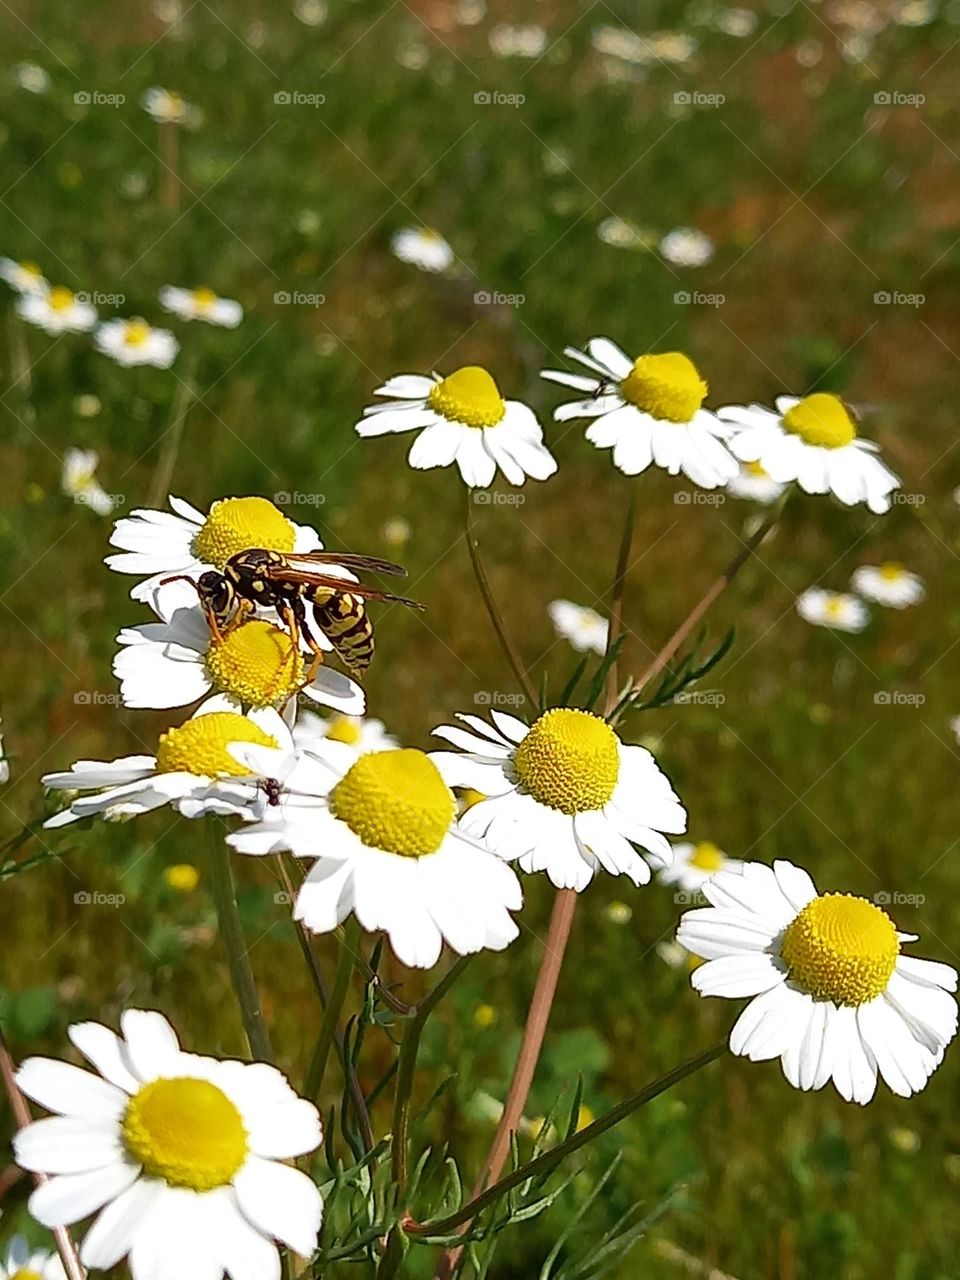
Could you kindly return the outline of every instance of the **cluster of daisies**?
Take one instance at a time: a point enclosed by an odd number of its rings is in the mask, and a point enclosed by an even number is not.
[[[839,592],[817,587],[809,589],[797,597],[796,606],[801,617],[811,624],[851,633],[863,632],[870,620],[869,602],[888,608],[902,610],[922,602],[925,596],[925,585],[922,578],[898,562],[889,561],[878,565],[862,565],[855,570],[851,578],[851,592]]]
[[[180,342],[171,330],[154,326],[141,317],[100,319],[96,307],[85,293],[76,293],[62,285],[52,285],[35,263],[0,258],[0,277],[19,295],[15,309],[21,318],[52,336],[92,332],[95,348],[125,367],[146,365],[169,369],[179,352]],[[190,289],[165,285],[159,292],[159,302],[164,309],[184,321],[196,320],[233,329],[240,323],[243,313],[240,302],[220,297],[207,286]]]

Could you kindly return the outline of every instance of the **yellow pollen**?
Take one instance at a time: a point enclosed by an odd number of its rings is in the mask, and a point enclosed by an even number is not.
[[[187,893],[191,892],[197,887],[200,877],[199,872],[196,867],[191,864],[176,864],[166,868],[163,873],[165,881],[170,888],[178,892]]]
[[[285,701],[300,688],[304,674],[303,659],[287,632],[264,620],[251,620],[233,629],[218,642],[212,641],[206,656],[207,671],[218,692],[229,694],[245,706],[259,708],[277,705]]]
[[[220,499],[212,505],[205,521],[194,539],[193,550],[198,559],[222,571],[227,561],[236,553],[254,548],[261,548],[288,553],[293,551],[296,533],[293,524],[267,499],[255,496]]]
[[[50,291],[48,295],[48,301],[51,308],[56,311],[63,311],[68,309],[74,305],[74,295],[70,290],[63,286],[55,286]]]
[[[196,307],[201,310],[209,309],[217,300],[217,296],[213,290],[206,286],[202,286],[193,290],[192,295],[193,300]]]
[[[904,577],[906,572],[903,565],[897,562],[885,562],[879,568],[879,572],[882,578],[889,582],[894,582],[898,581]]]
[[[751,476],[757,478],[764,479],[768,478],[768,473],[760,462],[757,461],[744,464],[745,471]]]
[[[843,597],[837,596],[829,599],[825,602],[824,611],[826,616],[835,619],[843,615],[846,602]]]
[[[679,351],[637,357],[633,368],[620,384],[620,392],[625,400],[657,419],[687,424],[701,407],[708,390],[707,385],[690,359]]]
[[[161,734],[156,755],[158,773],[187,772],[198,776],[215,777],[222,775],[247,776],[251,772],[227,751],[227,744],[240,741],[276,748],[279,744],[247,717],[235,712],[213,712],[192,719]]]
[[[15,1272],[10,1276],[10,1280],[43,1280],[43,1277],[37,1272],[28,1268],[21,1268]]]
[[[350,745],[356,745],[359,741],[361,734],[361,721],[357,718],[342,715],[338,715],[331,719],[325,736],[329,739]]]
[[[455,800],[436,767],[424,752],[414,749],[397,749],[361,755],[330,793],[330,810],[367,846],[402,856],[421,857],[437,852],[455,815]]]
[[[826,894],[813,899],[786,928],[781,945],[781,956],[789,966],[789,979],[818,1000],[832,1000],[836,1005],[857,1006],[875,999],[886,989],[899,955],[899,942],[894,924],[882,909],[865,899],[846,894]]]
[[[534,724],[515,752],[513,764],[519,783],[540,803],[570,815],[603,808],[613,795],[619,775],[619,745],[617,737],[606,722],[592,713],[570,708],[554,708],[543,714]]]
[[[689,864],[703,870],[713,872],[720,870],[726,861],[725,855],[714,842],[704,841],[696,844]]]
[[[486,370],[478,366],[464,366],[433,386],[428,395],[428,406],[448,420],[477,428],[490,427],[500,422],[505,412],[505,403],[494,380]]]
[[[26,274],[36,279],[42,279],[42,271],[37,263],[30,261],[25,261],[18,264],[21,271]]]
[[[475,805],[484,801],[487,797],[479,791],[473,788],[459,788],[458,790],[460,805],[460,812],[464,813]]]
[[[126,323],[124,334],[124,342],[126,346],[137,347],[143,346],[151,334],[151,327],[146,321],[140,318],[134,318]]]
[[[856,436],[855,425],[841,399],[829,393],[816,393],[802,399],[783,415],[783,425],[785,429],[800,436],[807,444],[829,448],[842,447],[851,443]]]
[[[141,1087],[128,1103],[122,1122],[122,1135],[127,1150],[149,1176],[160,1178],[171,1185],[203,1192],[229,1184],[246,1160],[248,1152],[247,1134],[238,1109],[222,1090],[205,1080],[190,1077],[157,1079]]]

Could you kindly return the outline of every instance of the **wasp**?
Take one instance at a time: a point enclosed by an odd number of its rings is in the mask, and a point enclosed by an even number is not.
[[[324,552],[288,554],[260,547],[238,552],[227,561],[222,573],[210,569],[195,580],[179,575],[162,581],[187,580],[195,587],[213,637],[218,642],[258,608],[274,609],[286,626],[297,648],[302,637],[314,656],[305,683],[309,684],[323,660],[323,651],[307,619],[307,603],[313,607],[313,619],[350,672],[361,676],[370,664],[374,649],[373,627],[364,602],[369,599],[423,609],[419,602],[342,578],[321,570],[327,565],[404,577],[406,569],[389,561],[363,555]]]

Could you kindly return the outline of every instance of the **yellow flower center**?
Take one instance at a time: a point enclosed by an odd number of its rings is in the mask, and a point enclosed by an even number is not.
[[[493,378],[485,369],[477,366],[466,366],[456,371],[433,386],[428,395],[428,406],[448,420],[477,428],[494,426],[501,421],[505,412],[505,403]]]
[[[191,892],[197,887],[200,877],[199,872],[196,867],[191,864],[176,864],[166,868],[163,874],[165,881],[170,888],[178,892],[187,893]],[[234,763],[235,768],[242,769],[235,761]]]
[[[765,479],[769,478],[766,470],[760,462],[757,461],[744,464],[744,470],[752,477],[760,479]]]
[[[882,578],[889,582],[895,582],[901,580],[905,575],[905,570],[902,564],[895,562],[885,562],[880,566],[879,571]]]
[[[145,344],[151,333],[151,327],[145,320],[138,318],[127,321],[124,332],[124,344],[131,347],[139,347]]]
[[[18,264],[20,270],[25,274],[35,279],[42,279],[42,271],[37,263],[30,261],[25,261]]]
[[[657,419],[680,423],[688,423],[700,408],[709,389],[691,360],[684,354],[676,352],[638,356],[633,368],[620,384],[620,392],[625,400]]]
[[[703,841],[696,844],[689,864],[705,871],[714,872],[722,868],[726,860],[724,853],[712,841]]]
[[[228,694],[244,705],[257,708],[277,705],[284,702],[301,687],[304,675],[304,661],[288,633],[266,620],[255,619],[247,622],[229,632],[219,641],[212,641],[206,656],[206,667],[212,682],[219,692]]]
[[[422,750],[396,749],[362,755],[336,785],[330,795],[330,809],[365,845],[403,856],[420,857],[437,852],[455,815],[455,799],[433,763]]]
[[[204,777],[216,777],[221,775],[240,776],[248,775],[250,771],[233,758],[226,748],[229,743],[241,741],[275,748],[279,745],[274,738],[262,730],[247,717],[235,712],[214,712],[197,716],[180,726],[169,729],[160,736],[156,758],[158,772],[185,772]]]
[[[846,446],[856,437],[856,430],[852,418],[841,400],[832,394],[816,393],[802,399],[783,415],[783,425],[785,429],[800,436],[808,444],[821,447],[834,448]]]
[[[213,290],[208,287],[202,286],[193,290],[192,295],[194,303],[198,310],[208,310],[217,300],[217,296]]]
[[[222,1090],[205,1080],[189,1077],[168,1079],[160,1078],[143,1086],[128,1102],[122,1124],[122,1134],[127,1150],[149,1176],[161,1178],[171,1185],[203,1192],[228,1184],[243,1165],[248,1153],[247,1134],[238,1109]]]
[[[543,714],[534,724],[515,752],[513,764],[518,779],[526,791],[542,804],[570,815],[603,808],[613,795],[619,775],[619,745],[617,737],[606,722],[592,713],[570,708],[554,708]]]
[[[10,1280],[43,1280],[43,1277],[37,1272],[28,1268],[21,1268],[15,1272],[10,1276]]]
[[[293,551],[296,533],[293,524],[267,499],[255,496],[221,499],[212,505],[204,523],[194,538],[193,550],[198,559],[222,571],[229,559],[239,552],[256,547],[288,553]]]
[[[55,286],[50,291],[48,295],[48,302],[51,308],[56,311],[62,311],[67,310],[74,305],[74,295],[70,290],[63,286]]]
[[[826,600],[824,607],[824,612],[826,616],[832,619],[837,619],[843,615],[846,605],[846,600],[840,596],[835,596]]]
[[[338,714],[331,719],[325,736],[329,739],[350,745],[355,745],[360,741],[362,722],[357,718]]]
[[[882,909],[865,899],[846,894],[826,894],[813,899],[786,928],[781,945],[781,955],[788,966],[790,979],[816,999],[833,1001],[836,1005],[857,1006],[872,1000],[884,991],[894,970],[899,953],[899,942],[894,924]]]
[[[459,788],[459,796],[461,813],[464,813],[475,805],[484,801],[487,797],[479,791],[473,788]]]

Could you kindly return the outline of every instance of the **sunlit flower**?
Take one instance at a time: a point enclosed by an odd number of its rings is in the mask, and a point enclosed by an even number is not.
[[[195,579],[210,568],[222,571],[230,556],[252,548],[307,553],[323,548],[315,529],[293,523],[270,500],[257,496],[224,498],[213,503],[207,516],[179,497],[167,497],[172,513],[148,509],[134,510],[131,515],[117,521],[109,542],[124,553],[108,556],[104,563],[114,571],[146,577],[131,590],[132,598],[151,603],[163,579],[176,574]],[[186,605],[196,604],[196,595],[188,584],[170,584],[165,593],[181,587],[178,598]]]
[[[21,1167],[51,1176],[29,1197],[30,1214],[48,1228],[69,1225],[98,1214],[82,1240],[81,1259],[86,1267],[105,1272],[127,1257],[133,1280],[181,1280],[187,1275],[219,1280],[225,1272],[236,1280],[277,1280],[281,1265],[275,1241],[308,1258],[315,1252],[322,1212],[320,1191],[307,1175],[284,1162],[315,1150],[323,1138],[317,1109],[295,1093],[281,1073],[265,1063],[246,1063],[183,1052],[173,1029],[160,1013],[129,1009],[121,1015],[122,1039],[105,1026],[90,1022],[70,1026],[68,1036],[96,1073],[56,1060],[33,1057],[23,1062],[16,1079],[23,1093],[56,1115],[30,1124],[14,1137],[14,1156]]]
[[[739,473],[728,482],[726,492],[732,496],[768,505],[778,500],[782,495],[786,487],[785,483],[773,481],[759,462],[741,464]]]
[[[710,841],[701,842],[673,844],[673,862],[656,873],[658,881],[666,885],[676,885],[685,892],[692,893],[699,891],[705,881],[722,869],[733,870],[742,867],[742,862],[728,857],[717,845]]]
[[[52,335],[59,335],[66,332],[87,332],[97,324],[97,313],[95,307],[87,301],[82,301],[70,290],[61,285],[41,290],[22,293],[16,304],[16,311],[25,320]]]
[[[212,290],[205,286],[189,289],[172,286],[163,286],[158,293],[161,306],[184,320],[201,320],[216,326],[231,328],[237,327],[244,316],[240,302],[220,297]]]
[[[160,368],[170,368],[179,350],[179,343],[171,331],[153,327],[140,317],[129,319],[115,318],[100,324],[94,336],[94,343],[98,350],[112,357],[117,363],[126,367],[148,365]]]
[[[492,28],[489,34],[490,48],[495,55],[502,58],[511,57],[538,58],[547,50],[548,38],[546,30],[541,26],[534,24],[522,25],[498,24]]]
[[[391,241],[392,252],[401,261],[412,264],[425,271],[439,273],[448,270],[455,261],[455,254],[450,245],[438,231],[424,227],[417,228],[404,228],[395,233]]]
[[[568,641],[574,649],[580,652],[592,651],[600,655],[605,653],[608,641],[609,625],[608,620],[592,609],[562,599],[551,602],[548,606],[547,611],[558,635]]]
[[[517,936],[518,929],[509,913],[522,905],[521,889],[513,870],[457,826],[455,798],[428,755],[413,749],[386,750],[358,756],[352,748],[330,740],[313,745],[311,752],[325,772],[311,796],[289,798],[280,820],[268,813],[263,821],[231,835],[227,841],[241,853],[264,854],[286,849],[301,857],[316,859],[298,894],[293,915],[314,933],[330,932],[354,912],[364,930],[385,932],[398,959],[410,966],[431,968],[439,959],[444,941],[461,955],[487,948],[501,951]],[[262,772],[270,768],[267,754],[247,747],[234,749]]]
[[[705,265],[711,261],[715,251],[714,244],[710,237],[698,229],[686,227],[678,227],[669,232],[660,242],[660,252],[667,261],[681,267],[697,267]]]
[[[347,715],[321,716],[306,709],[300,713],[293,729],[293,735],[296,745],[302,748],[310,747],[319,740],[325,739],[343,743],[351,747],[359,754],[396,748],[399,744],[396,739],[386,732],[383,722],[378,719]]]
[[[386,403],[368,406],[356,428],[358,435],[368,437],[416,430],[420,432],[407,457],[411,466],[419,470],[456,464],[466,485],[481,488],[491,485],[498,467],[510,484],[522,485],[528,476],[542,481],[557,471],[556,463],[543,442],[543,431],[533,411],[519,401],[503,399],[493,377],[482,367],[465,366],[445,376],[396,375],[374,393],[389,398]]]
[[[877,567],[864,565],[855,570],[851,579],[852,589],[867,599],[884,606],[900,609],[919,603],[924,599],[925,591],[923,580],[918,575],[907,570],[900,563],[887,562]]]
[[[52,83],[49,75],[45,69],[33,62],[23,62],[15,64],[12,68],[12,74],[18,85],[25,90],[34,94],[41,95],[49,91]]]
[[[0,261],[0,277],[12,288],[18,292],[25,294],[44,293],[48,291],[49,287],[40,267],[35,263],[28,261],[19,262],[3,257]]]
[[[457,716],[469,729],[444,725],[433,731],[459,750],[435,752],[431,755],[449,786],[474,788],[489,798],[471,807],[459,821],[465,833],[483,839],[502,859],[517,859],[524,872],[546,871],[555,887],[585,889],[600,868],[614,875],[626,874],[636,886],[649,882],[651,869],[632,844],[641,845],[662,865],[671,861],[671,846],[662,833],[679,834],[686,829],[686,812],[649,750],[622,743],[607,723],[596,715],[572,708],[552,708],[530,725],[500,711],[492,711],[493,725],[474,715]]]
[[[703,995],[751,999],[730,1034],[730,1050],[756,1061],[780,1058],[786,1079],[797,1089],[820,1089],[831,1080],[843,1098],[864,1104],[874,1096],[878,1072],[893,1092],[907,1097],[924,1087],[957,1029],[956,972],[948,966],[902,954],[902,943],[916,941],[916,935],[899,933],[884,909],[867,899],[839,893],[818,894],[809,874],[787,861],[777,861],[772,867],[748,862],[740,872],[722,871],[702,885],[711,906],[687,912],[681,919],[677,940],[707,962],[694,971],[691,984]]]
[[[102,488],[96,478],[95,474],[99,459],[96,451],[68,448],[64,454],[61,483],[63,492],[77,502],[89,506],[97,515],[106,516],[111,514],[115,502]]]
[[[810,588],[796,598],[796,608],[801,617],[810,624],[852,633],[863,631],[869,621],[869,610],[857,597],[820,588]]]
[[[294,745],[290,732],[276,711],[266,708],[243,715],[227,697],[209,698],[186,723],[168,729],[160,735],[155,754],[129,756],[108,762],[79,760],[67,772],[44,775],[41,781],[48,789],[84,793],[72,798],[68,807],[45,822],[46,827],[59,827],[77,820],[99,814],[113,818],[135,816],[169,804],[184,816],[192,819],[210,812],[258,816],[262,809],[256,777],[227,750],[231,742],[253,742],[292,756]]]
[[[709,387],[687,356],[678,352],[642,355],[632,360],[608,338],[590,338],[584,352],[566,347],[565,354],[591,370],[592,376],[549,370],[542,371],[543,378],[588,394],[588,398],[561,405],[553,412],[557,422],[578,418],[597,418],[586,432],[587,439],[599,448],[612,448],[613,463],[627,475],[637,475],[653,464],[675,475],[681,473],[708,490],[728,483],[738,472],[738,466],[720,438],[727,432],[714,413],[702,407]]]
[[[46,1249],[33,1249],[25,1237],[16,1234],[10,1239],[5,1258],[0,1258],[0,1280],[65,1280],[65,1272],[57,1252]]]
[[[757,404],[719,408],[718,417],[733,429],[728,448],[744,463],[759,462],[773,480],[784,483],[795,481],[810,495],[831,492],[848,507],[865,502],[871,511],[879,515],[889,510],[891,493],[901,485],[899,480],[877,457],[879,445],[859,438],[854,420],[841,398],[828,393],[815,393],[804,398],[781,396],[776,400],[776,413]]]
[[[192,123],[195,117],[195,108],[178,93],[156,86],[146,89],[141,98],[142,106],[154,120],[160,123],[181,125]]]

